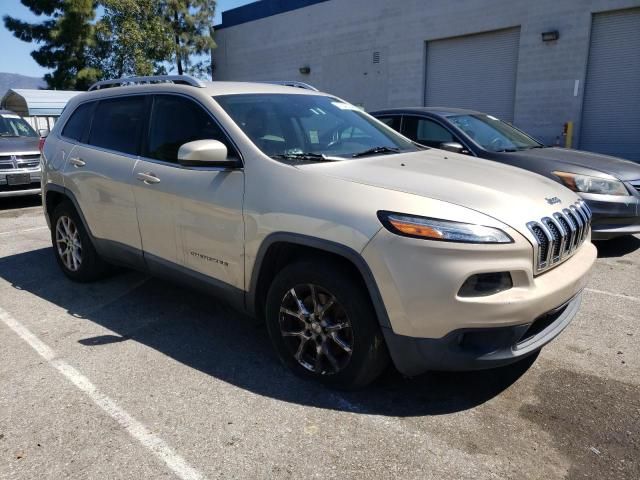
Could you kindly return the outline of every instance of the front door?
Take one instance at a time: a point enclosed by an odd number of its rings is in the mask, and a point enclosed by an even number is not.
[[[178,148],[187,142],[204,139],[220,140],[227,145],[229,158],[239,157],[235,149],[210,113],[194,100],[180,95],[162,94],[154,96],[147,138],[143,146],[143,155],[134,170],[135,185],[134,190],[144,253],[151,270],[178,266],[239,288],[244,288],[244,231],[242,209],[244,182],[244,171],[205,167],[182,167],[177,160]]]

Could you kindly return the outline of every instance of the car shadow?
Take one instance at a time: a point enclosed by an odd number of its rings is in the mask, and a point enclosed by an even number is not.
[[[29,195],[27,196],[10,197],[4,198],[0,198],[0,211],[2,211],[18,209],[41,206],[42,204],[42,199],[40,195]]]
[[[391,368],[375,383],[362,391],[339,392],[296,377],[280,364],[271,348],[265,327],[244,316],[217,300],[174,284],[133,272],[122,272],[99,282],[88,284],[72,283],[60,272],[50,247],[0,258],[0,277],[9,282],[14,288],[28,292],[63,308],[72,315],[100,325],[113,333],[79,340],[83,348],[102,348],[113,343],[129,341],[139,342],[190,367],[254,393],[297,404],[364,414],[390,415],[403,417],[446,414],[475,407],[498,395],[522,376],[536,359],[531,358],[508,367],[486,371],[463,373],[430,373],[407,380]]]
[[[620,237],[604,241],[595,241],[594,244],[596,246],[598,253],[598,258],[612,258],[621,257],[640,249],[640,237],[628,235],[626,236]]]

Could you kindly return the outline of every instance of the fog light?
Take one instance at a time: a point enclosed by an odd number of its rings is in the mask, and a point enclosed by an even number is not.
[[[463,297],[468,297],[487,296],[495,294],[513,287],[513,282],[509,272],[494,272],[492,273],[483,273],[473,275],[466,280],[458,292],[458,296]]]

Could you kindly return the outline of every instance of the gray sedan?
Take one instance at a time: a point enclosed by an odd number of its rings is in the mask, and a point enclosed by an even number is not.
[[[589,152],[546,146],[515,127],[490,115],[470,110],[447,108],[420,107],[377,111],[371,114],[416,142],[427,146],[465,154],[482,159],[487,159],[519,167],[545,176],[561,183],[581,195],[593,212],[593,239],[608,239],[624,235],[640,233],[640,164],[614,157]]]
[[[10,111],[0,110],[0,198],[5,197],[39,194],[41,177],[40,156],[39,145],[40,137],[24,119]]]

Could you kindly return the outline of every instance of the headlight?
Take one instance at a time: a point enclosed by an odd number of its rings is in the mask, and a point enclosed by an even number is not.
[[[567,187],[576,192],[615,195],[630,195],[622,182],[617,180],[612,180],[596,177],[565,172],[555,171],[552,173],[560,178]]]
[[[512,243],[513,239],[503,231],[499,229],[485,226],[404,214],[379,210],[378,217],[383,225],[391,232],[402,236],[434,240],[467,243]]]

